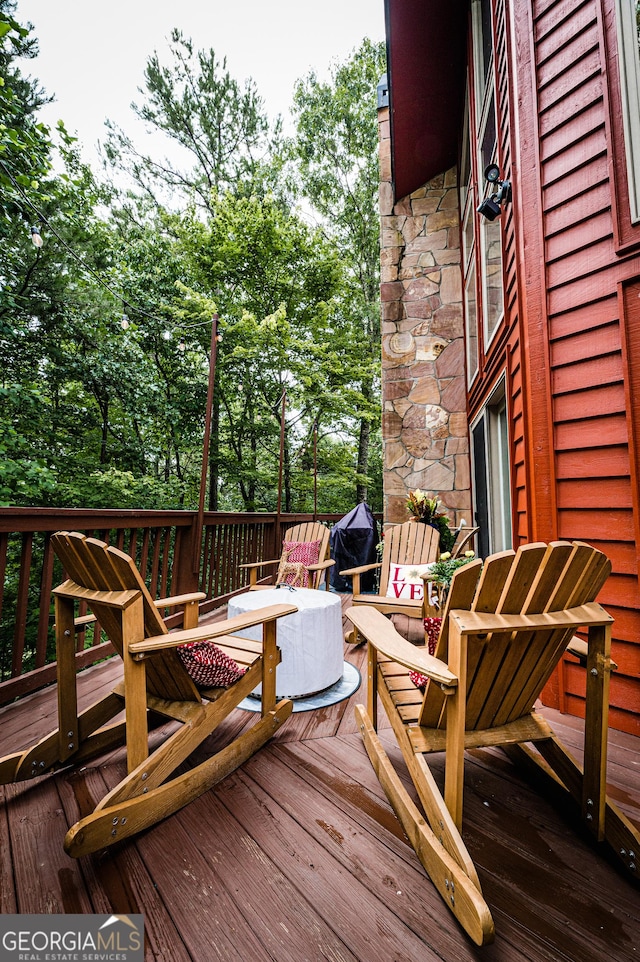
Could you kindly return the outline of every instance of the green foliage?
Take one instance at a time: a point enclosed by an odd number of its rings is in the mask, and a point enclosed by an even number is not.
[[[110,508],[116,505],[122,509],[175,509],[181,507],[183,492],[177,478],[171,478],[169,482],[148,476],[137,477],[130,471],[123,471],[113,465],[100,470],[96,470],[75,479],[74,484],[61,484],[57,499],[60,506],[79,506],[97,508]]]
[[[416,489],[409,494],[406,504],[408,510],[417,521],[432,525],[440,532],[440,539],[439,544],[441,551],[445,553],[451,550],[455,541],[455,534],[451,531],[449,516],[441,510],[441,503],[437,496],[431,496],[426,492],[420,489]]]
[[[368,493],[371,440],[380,423],[379,219],[377,202],[379,186],[377,109],[376,94],[378,81],[385,68],[384,46],[365,39],[345,64],[332,65],[330,82],[322,83],[314,72],[296,86],[294,101],[296,136],[289,142],[289,152],[298,173],[297,188],[321,215],[324,230],[336,246],[345,268],[345,291],[341,306],[341,328],[349,338],[347,350],[342,355],[352,374],[352,413],[357,419],[357,475],[356,500],[371,500]]]
[[[178,227],[195,287],[215,292],[223,333],[216,367],[216,398],[220,414],[215,451],[217,473],[224,482],[219,494],[224,502],[234,482],[243,501],[230,506],[252,510],[264,505],[273,511],[277,502],[277,477],[272,470],[279,460],[280,428],[280,398],[287,391],[287,428],[285,436],[284,507],[302,511],[301,503],[308,502],[308,480],[297,472],[304,462],[313,423],[347,431],[352,411],[345,406],[344,388],[349,382],[349,373],[339,354],[344,337],[336,322],[344,280],[343,268],[332,247],[318,230],[312,230],[273,195],[240,197],[228,193],[216,199],[212,220],[204,226],[195,216]],[[321,469],[326,468],[324,434],[321,430],[318,461]],[[191,336],[186,332],[187,352],[199,336],[195,328]],[[191,291],[193,304],[198,295]]]
[[[286,389],[282,509],[308,512],[314,508],[314,470],[317,466],[318,511],[344,511],[369,489],[374,510],[381,508],[381,480],[377,266],[377,192],[375,88],[380,55],[368,44],[324,86],[310,79],[300,109],[300,145],[276,151],[277,127],[270,129],[254,84],[238,85],[212,51],[200,51],[174,30],[168,67],[153,54],[147,65],[143,106],[135,109],[146,123],[183,148],[184,166],[141,154],[125,135],[114,130],[106,150],[112,164],[131,173],[138,192],[124,195],[98,181],[63,130],[59,148],[63,173],[52,173],[52,137],[36,120],[46,95],[16,70],[14,56],[36,54],[35,40],[12,17],[13,4],[0,0],[1,92],[10,123],[0,128],[0,160],[7,163],[0,213],[4,214],[3,290],[0,305],[0,391],[0,501],[5,504],[104,507],[196,507],[198,498],[213,312],[219,312],[223,339],[217,347],[209,470],[211,508],[275,510],[278,498],[281,399]],[[303,193],[321,221],[312,228],[295,203]],[[45,243],[39,251],[30,244],[28,226],[37,218]],[[341,170],[332,167],[331,150],[337,146]],[[296,162],[298,177],[284,178]]]
[[[15,62],[37,57],[37,41],[30,35],[31,25],[22,25],[13,17],[16,7],[14,0],[0,0],[0,238],[11,232],[11,224],[18,216],[33,223],[37,205],[46,201],[49,195],[42,181],[49,175],[52,166],[51,157],[53,146],[50,129],[36,118],[38,109],[49,100],[36,82],[24,77]],[[58,127],[61,143],[69,145],[72,141],[61,122]]]
[[[429,571],[429,579],[448,590],[455,572],[475,559],[475,552],[469,551],[462,556],[457,558],[452,558],[448,552],[443,552],[438,560],[431,564]]]
[[[55,474],[42,457],[38,457],[31,436],[25,438],[26,425],[40,418],[43,400],[36,388],[27,389],[16,385],[6,388],[0,388],[0,408],[3,412],[3,429],[0,439],[0,506],[46,504],[51,493],[55,488]]]
[[[174,145],[178,144],[184,164],[140,152],[126,134],[111,124],[106,153],[111,165],[125,168],[139,187],[158,202],[194,203],[206,211],[210,211],[212,195],[228,189],[250,191],[261,177],[261,158],[269,148],[271,136],[267,117],[253,81],[248,80],[243,87],[229,74],[225,57],[220,63],[213,49],[195,51],[191,40],[175,29],[171,33],[170,66],[162,65],[156,52],[149,58],[145,71],[144,101],[142,106],[133,104],[134,113],[152,130],[163,133]],[[276,124],[273,137],[279,137],[280,125]]]
[[[24,79],[15,65],[16,59],[34,57],[37,51],[35,41],[28,39],[29,28],[21,25],[13,16],[16,4],[7,0],[0,1],[0,212],[6,220],[18,214],[29,216],[30,212],[24,202],[23,191],[38,189],[38,181],[50,168],[49,156],[51,144],[47,127],[36,122],[35,113],[44,100],[34,84]]]

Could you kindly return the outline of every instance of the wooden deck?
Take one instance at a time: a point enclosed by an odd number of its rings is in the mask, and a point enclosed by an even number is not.
[[[484,960],[548,962],[623,962],[640,957],[640,890],[574,831],[565,816],[534,791],[499,752],[470,752],[465,784],[465,840],[475,861],[496,926],[496,943],[481,950],[473,946],[447,911],[406,840],[368,761],[353,716],[353,704],[365,698],[362,690],[348,700],[318,711],[294,713],[274,740],[222,784],[152,830],[106,853],[73,861],[61,847],[66,829],[123,773],[123,752],[107,755],[79,771],[70,770],[32,782],[0,788],[0,910],[4,913],[142,913],[146,919],[146,960],[248,962],[408,962]],[[0,713],[3,753],[20,748],[55,726],[55,691],[35,694]],[[611,731],[609,773],[611,796],[640,825],[640,739]],[[80,684],[84,704],[112,685],[117,662],[86,670]],[[542,708],[565,743],[579,755],[582,724],[577,719]],[[366,651],[347,647],[345,657],[362,671]],[[248,713],[237,711],[225,729],[233,735],[246,723]],[[402,767],[388,729],[381,736],[394,761]]]

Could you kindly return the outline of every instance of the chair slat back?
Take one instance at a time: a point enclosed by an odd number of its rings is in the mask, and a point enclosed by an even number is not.
[[[402,524],[392,526],[385,531],[382,561],[380,572],[380,581],[379,594],[385,596],[388,590],[391,564],[412,565],[424,565],[437,560],[440,536],[439,531],[430,525],[413,521],[409,521]]]
[[[523,614],[530,615],[560,611],[593,601],[610,573],[611,564],[601,552],[583,543],[556,542],[548,545],[535,543],[521,547],[517,553],[505,552],[487,559],[474,595],[469,604],[464,604],[471,587],[473,573],[463,576],[473,565],[465,566],[454,576],[436,655],[446,661],[448,657],[448,610],[455,608],[502,614]],[[469,730],[490,728],[510,722],[530,713],[541,691],[553,672],[574,633],[574,628],[559,627],[537,632],[523,630],[511,633],[492,633],[468,637],[466,717],[465,727]],[[427,686],[419,722],[428,727],[443,727],[444,696],[434,686]],[[456,587],[459,578],[463,582],[461,590]]]
[[[59,558],[68,577],[81,588],[103,591],[114,591],[129,589],[140,591],[143,605],[145,638],[167,633],[167,628],[152,598],[131,557],[118,549],[96,539],[88,538],[77,532],[58,532],[51,539],[54,550]],[[147,661],[147,685],[149,692],[163,698],[201,701],[200,695],[175,650],[170,649]],[[122,623],[118,611],[98,601],[90,601],[89,606],[119,654],[123,655]]]

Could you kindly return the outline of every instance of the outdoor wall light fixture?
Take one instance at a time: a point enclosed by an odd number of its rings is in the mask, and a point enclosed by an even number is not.
[[[484,171],[484,177],[489,184],[496,185],[497,190],[482,201],[477,210],[481,214],[489,221],[494,221],[502,212],[502,203],[507,203],[511,201],[511,185],[509,181],[505,180],[500,180],[500,172],[497,164],[489,164]]]

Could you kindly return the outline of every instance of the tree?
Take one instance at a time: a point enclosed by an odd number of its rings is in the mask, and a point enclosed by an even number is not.
[[[349,292],[343,303],[344,325],[352,334],[350,362],[358,395],[354,409],[358,416],[357,501],[367,500],[371,438],[379,423],[379,358],[380,344],[379,279],[379,219],[377,205],[379,181],[376,89],[385,67],[384,46],[365,39],[347,62],[332,68],[330,83],[322,83],[314,72],[296,86],[294,98],[296,136],[289,144],[299,172],[298,187],[322,216],[323,229],[335,244],[348,270]]]
[[[171,35],[170,51],[173,61],[170,66],[162,66],[156,52],[148,60],[145,73],[144,105],[131,104],[135,114],[152,129],[163,134],[180,147],[185,160],[185,167],[179,167],[175,160],[157,161],[152,155],[139,152],[130,138],[112,125],[106,148],[107,157],[110,162],[127,170],[138,187],[160,205],[168,200],[181,206],[192,203],[206,211],[211,212],[211,196],[229,190],[251,192],[262,172],[262,161],[270,150],[269,122],[253,81],[247,80],[243,89],[227,70],[226,59],[218,61],[213,49],[194,51],[192,41],[175,28]],[[278,138],[280,126],[278,121],[273,136]]]
[[[353,487],[366,492],[374,459],[358,452],[354,431],[354,410],[360,423],[361,450],[365,423],[376,424],[376,358],[363,333],[364,275],[349,252],[352,212],[334,225],[312,228],[295,209],[257,92],[251,82],[242,90],[211,51],[198,51],[174,30],[170,68],[151,57],[147,71],[147,102],[139,116],[187,150],[184,169],[139,155],[125,136],[113,133],[108,147],[114,164],[123,163],[136,178],[139,192],[124,196],[99,183],[64,133],[60,149],[64,170],[56,175],[50,165],[53,143],[36,116],[46,94],[16,71],[14,52],[35,49],[27,31],[14,21],[12,2],[0,0],[4,103],[10,106],[11,125],[0,126],[0,161],[10,188],[0,201],[0,221],[3,229],[0,340],[3,363],[0,378],[0,502],[7,504],[195,507],[198,499],[212,313],[219,312],[224,337],[218,355],[211,449],[211,508],[275,509],[278,488],[281,397],[287,394],[283,508],[304,511],[312,509],[314,449],[317,453],[321,510],[341,511],[351,504]],[[35,217],[44,237],[44,248],[33,248],[27,230]],[[171,211],[160,202],[169,189],[173,194]],[[327,197],[318,189],[322,215],[326,218]]]
[[[317,385],[324,383],[323,362],[327,326],[342,279],[341,267],[332,248],[273,196],[236,197],[229,193],[217,199],[211,221],[206,225],[194,216],[179,228],[196,290],[210,292],[220,314],[224,336],[218,356],[211,469],[212,503],[216,502],[219,478],[224,478],[226,488],[236,483],[245,509],[251,511],[264,504],[275,507],[279,438],[280,400],[285,389],[289,400],[288,425],[285,441],[284,508],[291,510],[295,490],[291,474],[295,448],[299,447],[316,414]],[[195,328],[191,340],[199,338]]]
[[[37,121],[36,112],[48,99],[35,82],[23,77],[15,61],[33,58],[37,55],[37,40],[29,36],[32,25],[22,26],[13,16],[16,6],[15,0],[0,0],[0,119],[0,213],[5,222],[2,226],[3,232],[17,215],[32,221],[33,208],[25,198],[25,189],[35,193],[39,188],[39,180],[50,171],[50,154],[52,146],[48,128]]]

